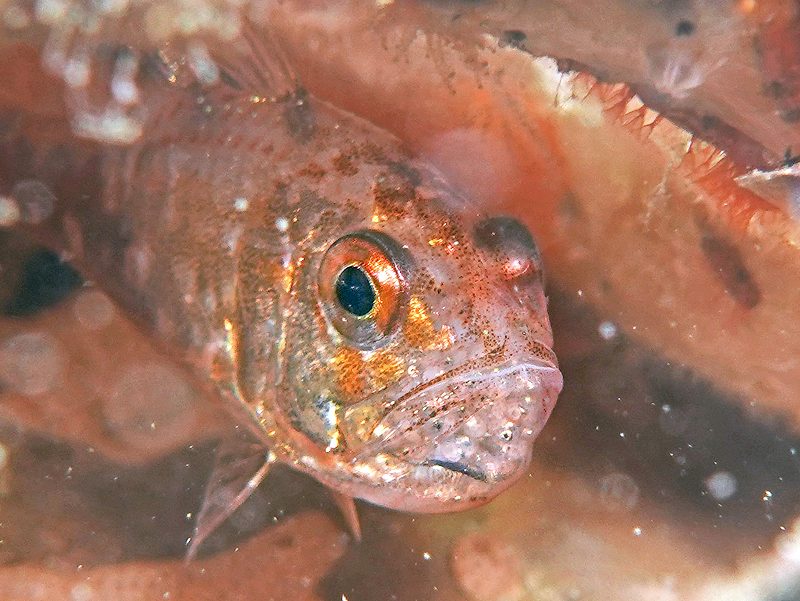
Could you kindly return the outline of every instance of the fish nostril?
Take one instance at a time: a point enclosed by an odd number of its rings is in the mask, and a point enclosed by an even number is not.
[[[528,229],[516,219],[508,216],[497,216],[485,219],[477,223],[473,231],[475,241],[477,245],[493,254],[502,266],[503,274],[506,279],[514,279],[524,276],[528,277],[541,274],[542,266],[541,256],[537,244]]]

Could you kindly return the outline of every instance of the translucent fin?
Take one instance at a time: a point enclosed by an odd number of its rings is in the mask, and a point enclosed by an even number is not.
[[[273,98],[282,98],[295,93],[299,86],[296,75],[291,67],[281,46],[267,26],[256,26],[248,20],[244,22],[240,38],[233,43],[215,48],[213,58],[222,70],[222,80],[231,86],[243,91]]]
[[[356,505],[352,497],[331,489],[330,494],[337,505],[348,528],[353,538],[356,542],[360,542],[362,538],[362,533]]]
[[[216,452],[215,462],[196,521],[193,535],[188,542],[187,562],[194,559],[203,543],[255,490],[267,474],[271,465],[275,460],[274,454],[264,449],[263,445],[240,438],[232,438],[221,441]]]

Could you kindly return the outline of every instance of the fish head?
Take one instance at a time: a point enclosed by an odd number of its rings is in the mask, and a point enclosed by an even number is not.
[[[319,242],[296,285],[305,305],[295,312],[296,326],[286,333],[297,352],[288,351],[288,395],[292,400],[292,425],[309,440],[304,452],[295,454],[296,466],[339,491],[386,507],[423,512],[452,511],[491,500],[528,470],[532,443],[552,411],[563,382],[552,347],[539,250],[525,226],[511,217],[486,218],[448,197],[447,191],[434,198],[410,197],[353,218],[336,235]]]

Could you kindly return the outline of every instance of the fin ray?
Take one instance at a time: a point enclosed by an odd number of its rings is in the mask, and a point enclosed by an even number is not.
[[[188,548],[186,556],[187,563],[195,558],[204,541],[244,503],[263,480],[275,459],[274,454],[265,450],[262,444],[239,438],[221,440],[216,452],[215,462],[195,524],[193,535],[187,542]]]

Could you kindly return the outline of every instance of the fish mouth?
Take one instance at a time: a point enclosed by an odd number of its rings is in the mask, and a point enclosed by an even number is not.
[[[340,463],[340,467],[348,473],[347,486],[355,496],[376,504],[405,511],[446,512],[487,502],[505,489],[525,473],[530,460],[532,443],[549,417],[562,384],[561,374],[555,364],[527,356],[508,358],[474,367],[473,362],[455,368],[403,395],[372,429],[371,439],[361,447],[356,455]]]
[[[432,459],[419,465],[428,466],[436,466],[468,477],[481,482],[486,482],[488,479],[488,475],[477,468],[458,461],[449,461],[441,459]]]

